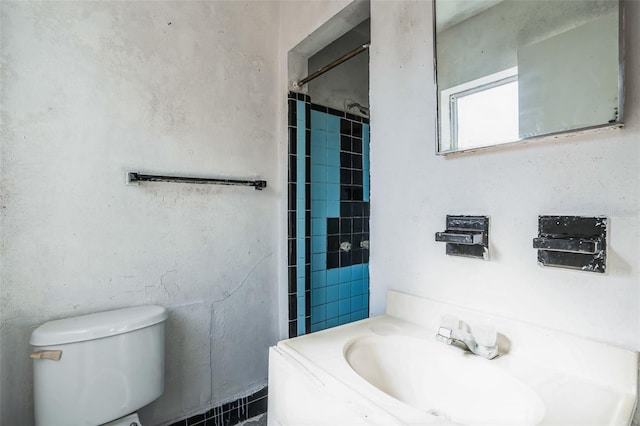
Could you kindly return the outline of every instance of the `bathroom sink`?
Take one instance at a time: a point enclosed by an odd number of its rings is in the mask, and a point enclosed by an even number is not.
[[[279,342],[270,352],[269,390],[274,396],[269,398],[269,425],[295,426],[303,424],[333,426],[337,424],[368,426],[444,425],[513,426],[630,426],[636,406],[638,383],[637,379],[638,353],[569,334],[397,292],[389,291],[386,314]],[[490,360],[466,350],[458,343],[435,338],[443,328],[441,320],[447,316],[463,319],[471,331],[475,324],[491,325],[498,331],[499,356]]]
[[[495,361],[490,361],[455,348],[413,337],[400,335],[372,336],[355,338],[344,346],[344,356],[351,368],[366,381],[384,393],[417,409],[455,423],[493,425],[530,425],[539,423],[545,414],[545,407],[540,397],[529,387],[503,369],[495,366]]]

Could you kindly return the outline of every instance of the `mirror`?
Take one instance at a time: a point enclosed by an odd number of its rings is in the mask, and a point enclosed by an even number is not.
[[[438,101],[438,154],[444,154],[477,149],[485,147],[591,129],[622,126],[622,54],[620,1],[614,0],[434,0],[436,80]]]

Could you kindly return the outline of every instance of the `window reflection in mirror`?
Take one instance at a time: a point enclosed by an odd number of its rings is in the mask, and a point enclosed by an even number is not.
[[[622,83],[620,45],[620,8],[617,0],[435,0],[435,35],[437,68],[439,153],[455,152],[580,130],[622,125]]]
[[[442,103],[448,103],[449,128],[442,132],[442,136],[450,146],[458,150],[462,150],[484,146],[485,141],[489,139],[493,140],[497,143],[505,143],[518,140],[518,94],[517,67],[498,73],[442,91]]]

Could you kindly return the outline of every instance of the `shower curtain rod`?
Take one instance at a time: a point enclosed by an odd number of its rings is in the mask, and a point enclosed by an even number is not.
[[[316,78],[337,66],[346,61],[352,58],[366,50],[370,47],[370,41],[366,43],[340,57],[301,80],[296,83],[296,86],[299,88]]]

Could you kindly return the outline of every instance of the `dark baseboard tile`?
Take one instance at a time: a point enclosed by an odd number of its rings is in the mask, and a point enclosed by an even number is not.
[[[236,400],[211,409],[203,413],[195,415],[172,424],[169,426],[232,426],[267,412],[268,389],[267,386],[251,395]]]

